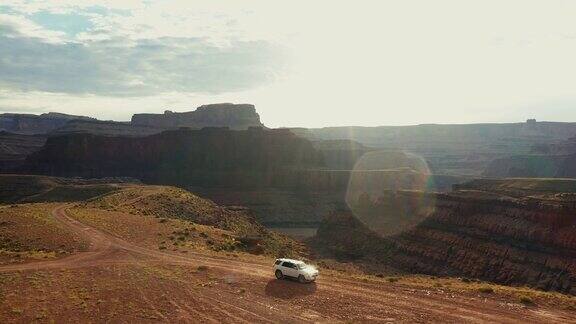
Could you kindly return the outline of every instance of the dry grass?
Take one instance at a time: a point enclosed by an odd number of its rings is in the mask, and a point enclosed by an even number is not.
[[[54,258],[61,255],[83,250],[87,249],[87,243],[52,218],[51,211],[57,206],[54,204],[22,204],[5,206],[0,209],[0,262],[6,263],[19,262],[31,259],[41,259]]]
[[[396,275],[393,277],[380,277],[369,275],[348,274],[346,272],[322,269],[322,272],[328,272],[333,275],[346,277],[351,276],[355,278],[361,278],[366,282],[380,282],[383,284],[396,284],[405,286],[450,292],[473,294],[480,296],[487,294],[495,298],[501,298],[506,301],[516,303],[527,306],[539,305],[546,306],[568,310],[576,310],[576,297],[556,292],[546,292],[527,287],[513,287],[484,282],[477,280],[447,277],[441,278],[423,275]]]
[[[185,190],[172,187],[160,186],[126,185],[121,190],[92,199],[79,205],[78,209],[106,211],[148,217],[157,217],[159,223],[170,223],[176,221],[186,221],[190,224],[205,225],[214,229],[225,231],[232,239],[225,239],[217,237],[206,242],[213,251],[234,251],[242,248],[253,253],[270,255],[278,257],[295,257],[304,254],[305,246],[283,235],[268,230],[258,223],[245,210],[233,210],[221,207],[209,200],[201,198]],[[206,230],[210,237],[213,237],[210,230]],[[186,226],[176,226],[184,229]],[[188,241],[186,238],[180,241]]]
[[[151,248],[180,252],[197,251],[225,251],[221,247],[234,245],[234,236],[231,232],[204,225],[195,224],[189,221],[177,219],[159,219],[153,216],[134,215],[123,212],[95,209],[71,208],[68,213],[73,217],[84,223],[131,242]]]

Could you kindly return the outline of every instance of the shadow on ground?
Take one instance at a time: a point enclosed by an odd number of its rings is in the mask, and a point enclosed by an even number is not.
[[[294,280],[286,279],[280,280],[274,279],[270,280],[266,286],[265,291],[266,295],[284,299],[288,299],[310,295],[315,293],[317,289],[317,285],[315,282],[303,284],[298,282]]]

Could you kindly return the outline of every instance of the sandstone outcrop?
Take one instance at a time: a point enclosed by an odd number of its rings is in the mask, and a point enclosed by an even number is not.
[[[137,126],[146,126],[150,127],[170,129],[182,127],[188,127],[194,129],[200,129],[206,127],[229,127],[230,129],[243,130],[253,127],[263,127],[254,105],[248,104],[239,104],[224,103],[220,104],[213,104],[200,106],[194,111],[178,113],[180,112],[165,111],[164,114],[136,114],[132,116],[131,124]]]

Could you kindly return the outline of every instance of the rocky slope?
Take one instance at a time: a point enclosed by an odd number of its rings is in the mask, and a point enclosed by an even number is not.
[[[254,105],[248,104],[238,104],[225,103],[221,104],[213,104],[200,106],[194,111],[178,113],[179,112],[166,111],[162,114],[134,114],[130,123],[135,126],[145,126],[159,128],[170,129],[182,127],[188,127],[194,129],[200,129],[204,127],[227,127],[240,130],[252,127],[263,127],[260,118],[255,109]]]
[[[508,285],[527,285],[541,289],[576,294],[576,220],[573,216],[576,209],[574,195],[548,192],[548,197],[515,198],[499,192],[476,190],[482,188],[470,185],[467,190],[460,190],[447,194],[425,194],[417,192],[404,192],[408,202],[420,201],[423,195],[434,202],[434,211],[400,233],[392,236],[382,236],[362,222],[351,211],[342,211],[329,216],[320,227],[311,243],[322,256],[333,256],[345,260],[352,260],[374,271],[383,266],[395,268],[400,271],[422,273],[434,275],[471,277]],[[374,202],[374,209],[379,210],[379,217],[392,217],[384,212],[385,201]],[[406,215],[396,215],[393,224],[398,224],[399,218]]]

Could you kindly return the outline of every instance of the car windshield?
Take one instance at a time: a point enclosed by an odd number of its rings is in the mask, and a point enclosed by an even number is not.
[[[309,265],[304,263],[300,263],[302,264],[297,264],[297,268],[300,270],[302,270],[309,267]]]

